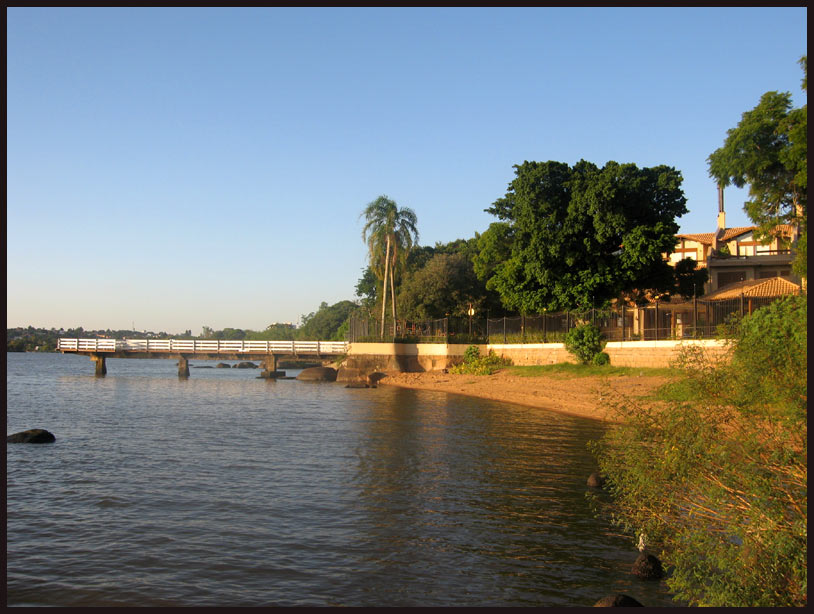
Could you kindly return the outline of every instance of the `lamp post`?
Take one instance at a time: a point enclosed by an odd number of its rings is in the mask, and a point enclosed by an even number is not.
[[[475,312],[474,308],[473,308],[471,303],[470,302],[469,307],[469,308],[467,312],[469,317],[469,331],[470,341],[471,343],[472,331],[472,318]]]

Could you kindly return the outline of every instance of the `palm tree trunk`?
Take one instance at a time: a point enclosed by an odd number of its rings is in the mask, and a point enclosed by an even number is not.
[[[383,295],[382,310],[381,333],[381,337],[384,337],[386,307],[387,291],[387,284],[389,267],[390,245],[390,235],[387,236],[385,269],[383,279]]]
[[[393,266],[391,266],[390,274],[391,294],[391,300],[394,330],[395,335],[396,317],[397,317],[396,310],[396,305],[394,285],[394,277]],[[395,254],[394,257],[395,260]]]

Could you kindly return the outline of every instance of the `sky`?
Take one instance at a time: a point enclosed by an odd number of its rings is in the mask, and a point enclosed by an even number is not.
[[[712,232],[717,221],[717,190],[708,173],[707,156],[722,145],[727,133],[766,91],[790,91],[795,108],[806,103],[799,60],[807,51],[806,7],[744,8],[11,8],[7,8],[7,326],[128,330],[200,334],[202,327],[262,330],[274,322],[297,322],[326,303],[355,299],[355,287],[367,263],[360,214],[380,194],[416,211],[421,246],[473,237],[498,220],[483,210],[505,194],[517,164],[527,160],[673,166],[681,172],[689,213],[677,220],[682,232]],[[725,201],[727,226],[752,225],[741,208],[748,192],[727,187]]]

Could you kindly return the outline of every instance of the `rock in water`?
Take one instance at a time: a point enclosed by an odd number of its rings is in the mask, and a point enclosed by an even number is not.
[[[31,429],[29,430],[13,434],[7,436],[7,443],[51,443],[55,441],[55,436],[47,430],[41,429]]]
[[[295,379],[307,381],[328,381],[332,382],[337,380],[337,370],[330,367],[314,367],[305,369]]]
[[[367,375],[366,382],[369,386],[373,388],[377,387],[377,383],[386,377],[386,374],[381,372],[373,372]]]
[[[634,575],[642,579],[651,580],[657,580],[663,578],[663,569],[661,563],[658,558],[652,555],[641,552],[633,564],[631,571]]]
[[[588,477],[587,484],[589,487],[600,488],[605,484],[605,480],[599,473],[593,473]]]
[[[593,607],[620,607],[643,606],[640,602],[633,598],[623,594],[615,594],[604,597],[596,602]]]

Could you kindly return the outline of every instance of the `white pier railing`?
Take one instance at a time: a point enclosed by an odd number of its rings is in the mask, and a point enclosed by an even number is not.
[[[268,341],[246,340],[200,340],[178,339],[79,339],[59,338],[57,348],[60,352],[139,352],[229,354],[310,354],[327,355],[347,353],[349,344],[343,341]]]

